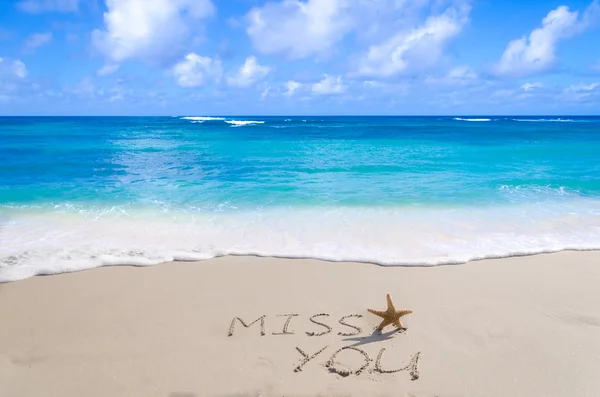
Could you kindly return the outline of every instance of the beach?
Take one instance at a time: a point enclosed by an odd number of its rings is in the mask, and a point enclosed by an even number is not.
[[[233,256],[197,262],[173,262],[150,267],[103,267],[85,271],[37,277],[0,285],[0,397],[57,396],[143,396],[148,397],[263,396],[600,396],[600,310],[597,291],[600,284],[600,252],[564,252],[549,254],[470,262],[462,265],[430,267],[384,267],[371,264]],[[390,294],[396,309],[410,309],[414,312],[400,318],[407,330],[397,332],[392,324],[379,333],[374,330],[381,319],[366,309],[386,310],[386,293]]]

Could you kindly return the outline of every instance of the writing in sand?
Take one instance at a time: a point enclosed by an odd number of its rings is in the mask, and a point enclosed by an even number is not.
[[[307,352],[300,347],[296,346],[296,350],[301,356],[293,371],[300,372],[310,362],[329,357],[324,363],[324,367],[330,372],[343,376],[358,375],[367,370],[370,365],[374,360],[374,366],[370,372],[383,374],[398,373],[406,370],[414,381],[419,378],[418,364],[420,357],[420,352],[415,353],[409,360],[408,364],[404,367],[392,369],[384,368],[382,364],[386,350],[385,346],[380,348],[375,360],[372,359],[368,352],[355,346],[345,346],[335,350],[327,345],[316,351]],[[327,319],[330,315],[326,313],[312,315],[309,319],[314,329],[303,333],[308,337],[320,337],[336,331],[329,325]],[[240,324],[247,329],[256,324],[255,328],[260,327],[260,336],[267,335],[266,328],[267,316],[264,315],[250,322],[238,317],[234,317],[229,328],[228,336],[232,337],[236,331],[236,325]],[[351,323],[351,319],[364,317],[359,314],[351,314],[341,317],[338,321],[342,328],[336,334],[344,337],[359,336],[363,330],[358,326]],[[269,334],[277,336],[295,334],[290,325],[292,321],[299,314],[279,314],[275,317],[285,317],[282,327],[275,332]],[[341,361],[344,357],[349,358],[351,354],[362,357],[362,364],[353,368],[346,367]],[[381,334],[382,325],[372,335]],[[406,329],[398,327],[396,331],[403,331]]]

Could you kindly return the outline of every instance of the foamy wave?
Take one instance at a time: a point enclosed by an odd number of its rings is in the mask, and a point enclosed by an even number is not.
[[[503,196],[511,202],[519,202],[530,201],[528,202],[554,201],[562,199],[569,199],[581,196],[581,192],[575,190],[571,190],[565,187],[537,186],[526,185],[528,186],[501,185],[499,188],[501,195]]]
[[[187,116],[185,117],[181,117],[181,119],[188,120],[198,121],[202,122],[209,121],[222,121],[226,119],[222,117],[197,116]]]
[[[109,217],[91,217],[61,212],[42,213],[24,209],[4,210],[0,240],[0,282],[13,281],[41,274],[52,274],[88,269],[100,266],[124,265],[147,266],[174,260],[193,261],[225,255],[251,255],[367,262],[383,265],[431,265],[463,263],[471,260],[560,251],[600,249],[600,201],[576,197],[542,205],[534,203],[475,208],[416,208],[408,207],[384,208],[349,208],[279,209],[219,212],[144,213],[112,211]]]
[[[557,118],[555,119],[512,119],[513,121],[522,122],[571,122],[584,121],[586,120],[581,120],[565,119]]]
[[[488,122],[492,120],[488,118],[465,118],[455,117],[454,120],[461,121],[480,122]]]
[[[264,124],[264,121],[243,120],[225,120],[226,123],[230,124],[235,127],[258,124]]]

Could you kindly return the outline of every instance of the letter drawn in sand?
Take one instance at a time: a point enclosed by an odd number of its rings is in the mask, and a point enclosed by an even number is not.
[[[265,321],[266,315],[263,315],[251,323],[250,324],[246,324],[241,318],[237,317],[234,318],[231,323],[229,330],[228,336],[230,337],[233,335],[235,328],[236,320],[240,322],[243,326],[247,328],[251,326],[257,322],[260,321],[261,327],[261,336],[263,336],[266,334],[265,327]]]
[[[283,332],[279,333],[275,333],[274,331],[273,335],[291,335],[295,333],[291,332],[288,332],[288,327],[292,317],[298,316],[298,314],[285,314],[281,315],[276,315],[282,317],[286,316],[288,317],[285,323],[283,328]]]
[[[329,346],[326,346],[321,349],[312,355],[310,356],[304,352],[301,348],[297,347],[296,348],[298,351],[303,357],[303,358],[300,363],[296,368],[295,366],[294,372],[298,372],[301,371],[303,366],[313,359],[327,348]]]
[[[352,328],[356,330],[356,332],[348,333],[339,332],[338,335],[343,336],[354,336],[358,335],[362,332],[361,328],[349,324],[343,321],[345,320],[345,319],[353,317],[360,318],[364,317],[363,316],[359,314],[351,314],[353,315],[349,315],[342,317],[339,321],[339,323],[345,326]]]
[[[385,370],[381,368],[381,359],[386,348],[381,348],[376,360],[375,365],[374,371],[381,373],[393,373],[402,371],[409,370],[410,375],[412,380],[415,380],[419,378],[418,364],[420,357],[421,352],[417,352],[411,359],[408,365],[402,368],[394,370]]]
[[[335,351],[328,361],[324,366],[330,369],[328,370],[344,377],[354,374],[358,375],[367,368],[371,360],[367,353],[362,350],[357,348],[353,346],[346,346]],[[365,359],[365,363],[358,369],[354,371],[348,370],[339,369],[335,367],[335,359],[338,354],[345,350],[353,350],[358,352],[363,355]]]
[[[331,327],[323,323],[314,320],[315,317],[324,316],[329,316],[329,314],[323,313],[320,314],[316,314],[309,318],[311,322],[326,328],[326,331],[324,331],[320,333],[311,332],[307,332],[305,333],[309,336],[321,336],[329,333],[333,330],[332,329]]]

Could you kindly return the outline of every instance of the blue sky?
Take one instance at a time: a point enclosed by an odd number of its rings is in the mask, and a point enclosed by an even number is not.
[[[279,0],[0,0],[0,115],[165,115],[384,114],[414,115],[429,114],[600,114],[600,1],[478,0]]]

